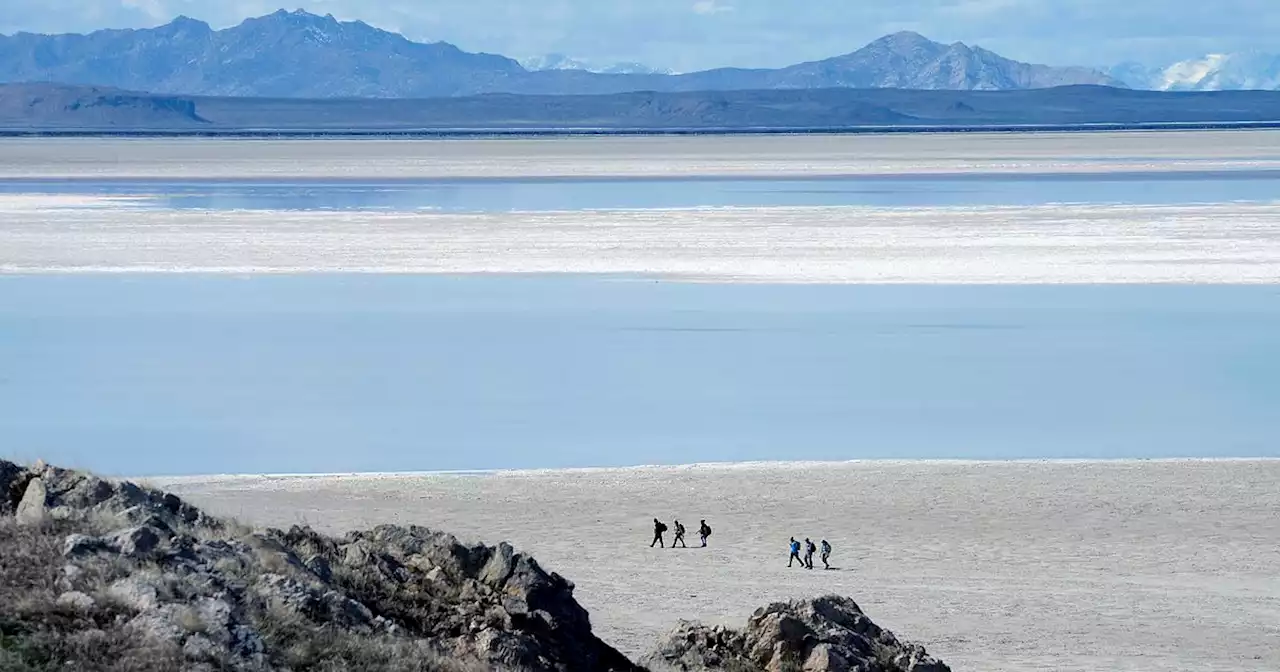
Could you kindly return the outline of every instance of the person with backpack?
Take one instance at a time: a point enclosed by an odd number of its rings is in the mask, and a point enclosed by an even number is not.
[[[803,562],[804,566],[808,569],[813,569],[813,556],[817,548],[809,538],[805,538],[805,554]]]
[[[654,538],[650,545],[651,549],[655,545],[665,548],[665,545],[663,535],[667,530],[667,526],[655,518],[653,521],[654,523]]]
[[[710,526],[706,523],[705,519],[700,521],[699,534],[701,541],[701,547],[705,548],[707,545],[707,540],[711,533],[712,532]]]
[[[674,520],[674,535],[672,549],[676,548],[677,541],[682,547],[687,548],[684,538],[686,528],[678,520]]]
[[[831,546],[824,538],[821,542],[821,560],[824,564],[824,569],[830,570],[831,568],[828,561],[832,550]]]
[[[801,546],[799,542],[793,537],[790,538],[790,555],[788,563],[788,567],[792,567],[794,561],[799,561],[802,567],[805,565],[799,554]]]

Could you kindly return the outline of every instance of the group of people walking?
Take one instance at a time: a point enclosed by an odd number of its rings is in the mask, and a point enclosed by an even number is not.
[[[793,567],[795,562],[799,562],[801,568],[814,569],[813,555],[819,548],[809,538],[805,538],[803,549],[805,554],[801,558],[802,543],[791,537],[790,542],[790,556],[788,562],[788,567]],[[820,559],[824,565],[824,569],[830,569],[829,560],[832,550],[831,546],[824,538],[820,543],[821,554]]]
[[[829,562],[833,547],[823,538],[818,546],[811,539],[805,538],[803,544],[794,537],[790,537],[790,554],[787,567],[793,567],[798,562],[801,568],[814,569],[813,555],[820,550],[820,559],[826,569],[831,569]],[[653,518],[654,534],[650,547],[666,548],[665,535],[670,528],[663,522]],[[685,541],[686,527],[678,520],[673,520],[673,536],[671,548],[681,547],[688,548]],[[698,532],[702,547],[706,547],[708,538],[711,534],[711,529],[705,519],[700,521]]]
[[[668,531],[667,525],[654,518],[654,537],[650,547],[658,546],[665,548],[664,534]],[[676,548],[677,543],[682,547],[687,548],[684,537],[686,533],[686,528],[679,520],[673,520],[674,534],[671,548]],[[701,542],[701,547],[706,547],[708,538],[711,534],[711,529],[704,519],[700,521],[698,531]]]

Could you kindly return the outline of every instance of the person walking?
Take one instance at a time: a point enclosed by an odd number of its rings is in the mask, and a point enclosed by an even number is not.
[[[824,538],[821,542],[821,560],[824,565],[824,569],[830,570],[831,568],[828,561],[832,550],[831,546]]]
[[[813,569],[813,556],[816,550],[816,547],[810,539],[806,537],[805,542],[805,553],[803,563],[807,569]]]
[[[655,545],[665,548],[663,536],[667,529],[667,526],[655,518],[653,521],[654,523],[654,538],[650,545],[651,549]]]
[[[686,530],[685,526],[681,524],[678,520],[674,520],[674,535],[672,548],[675,549],[677,541],[682,547],[687,548],[684,538]]]
[[[711,534],[711,529],[704,519],[700,521],[699,534],[701,542],[701,547],[706,547],[708,538]]]
[[[801,546],[799,541],[798,541],[793,537],[790,538],[790,555],[788,563],[788,567],[792,567],[794,562],[798,561],[802,567],[805,565],[799,554]]]

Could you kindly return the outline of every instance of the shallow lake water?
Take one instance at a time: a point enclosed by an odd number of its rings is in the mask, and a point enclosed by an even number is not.
[[[0,421],[8,453],[124,473],[318,472],[592,466],[737,460],[963,457],[1000,458],[1280,455],[1280,286],[919,286],[681,284],[626,277],[380,276],[85,275],[0,277]]]
[[[137,196],[155,208],[192,210],[438,210],[462,212],[542,211],[715,207],[815,207],[848,206],[903,207],[1039,205],[1061,203],[1156,205],[1238,202],[1268,203],[1280,200],[1280,170],[1224,170],[1214,171],[1065,174],[961,173],[923,177],[909,175],[802,178],[761,177],[742,179],[689,176],[677,178],[525,178],[358,180],[240,179],[166,180],[162,179],[18,180],[0,181],[0,194],[40,194],[110,196]]]

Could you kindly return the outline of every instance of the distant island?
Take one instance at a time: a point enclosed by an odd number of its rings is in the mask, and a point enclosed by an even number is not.
[[[175,134],[179,135],[572,133],[845,132],[859,131],[1046,130],[1153,128],[1280,127],[1280,91],[1178,92],[1139,91],[1098,86],[1075,86],[1013,91],[944,91],[834,88],[826,89],[683,92],[639,92],[598,95],[531,95],[497,94],[435,99],[312,99],[179,96],[56,84],[0,85],[0,134]]]

